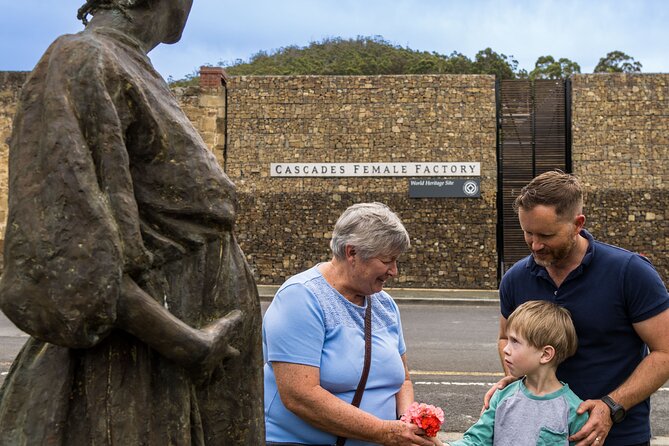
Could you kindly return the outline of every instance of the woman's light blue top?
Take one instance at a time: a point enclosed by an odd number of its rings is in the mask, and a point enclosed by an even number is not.
[[[323,388],[350,404],[361,376],[364,360],[364,315],[366,307],[353,304],[328,284],[316,266],[287,280],[277,292],[263,319],[264,391],[265,416],[267,441],[315,444],[335,444],[336,436],[315,428],[285,408],[280,398],[271,362],[286,362],[318,367],[320,371],[320,383]],[[372,299],[372,360],[368,379],[360,408],[382,419],[393,420],[397,418],[395,396],[404,382],[405,374],[401,357],[406,351],[398,307],[389,295],[383,291],[368,297]],[[370,443],[349,439],[346,446],[362,446]]]

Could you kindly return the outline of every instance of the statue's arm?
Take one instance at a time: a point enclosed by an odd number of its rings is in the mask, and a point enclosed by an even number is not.
[[[139,287],[128,275],[123,276],[121,286],[121,291],[117,308],[117,327],[133,335],[166,357],[185,366],[202,366],[206,370],[214,367],[227,356],[234,356],[238,352],[227,343],[228,337],[241,320],[241,312],[237,309],[202,329],[198,329],[191,327],[176,317]]]

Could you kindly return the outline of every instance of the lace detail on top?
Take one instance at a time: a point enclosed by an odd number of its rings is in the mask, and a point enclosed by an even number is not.
[[[359,306],[352,303],[348,300],[329,284],[321,274],[304,284],[316,297],[323,311],[325,329],[333,329],[341,324],[349,328],[357,328],[364,331],[364,314],[367,306]],[[380,292],[367,297],[373,299],[372,316],[372,329],[376,330],[399,324],[396,309],[388,293]]]

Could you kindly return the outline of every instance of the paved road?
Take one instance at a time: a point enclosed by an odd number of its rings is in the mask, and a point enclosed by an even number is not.
[[[468,306],[425,304],[400,304],[408,351],[408,357],[414,383],[417,400],[441,406],[445,410],[446,420],[445,429],[450,432],[462,432],[478,419],[484,393],[500,376],[500,366],[496,350],[498,311],[497,306]],[[25,335],[18,330],[0,312],[0,384],[11,362],[25,341]],[[654,435],[669,437],[669,381],[652,398],[653,411],[651,419]],[[264,301],[263,309],[268,305]]]
[[[497,307],[486,306],[480,307],[443,305],[400,305],[407,346],[407,353],[417,400],[438,405],[444,409],[446,421],[445,430],[463,432],[477,420],[482,404],[482,397],[492,384],[502,377],[500,365],[496,351],[498,316]]]

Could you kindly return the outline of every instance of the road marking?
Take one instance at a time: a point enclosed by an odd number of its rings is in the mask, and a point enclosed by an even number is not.
[[[491,383],[479,382],[458,382],[442,381],[438,382],[432,381],[417,381],[412,384],[417,385],[434,385],[457,386],[491,386],[497,384],[490,382]],[[669,392],[669,387],[662,387],[656,391]]]
[[[444,376],[479,376],[498,377],[502,377],[505,375],[501,372],[474,372],[442,371],[430,371],[412,370],[409,375],[421,375]]]
[[[496,383],[476,382],[432,382],[418,381],[413,383],[416,385],[435,385],[458,386],[481,386],[490,387]]]

